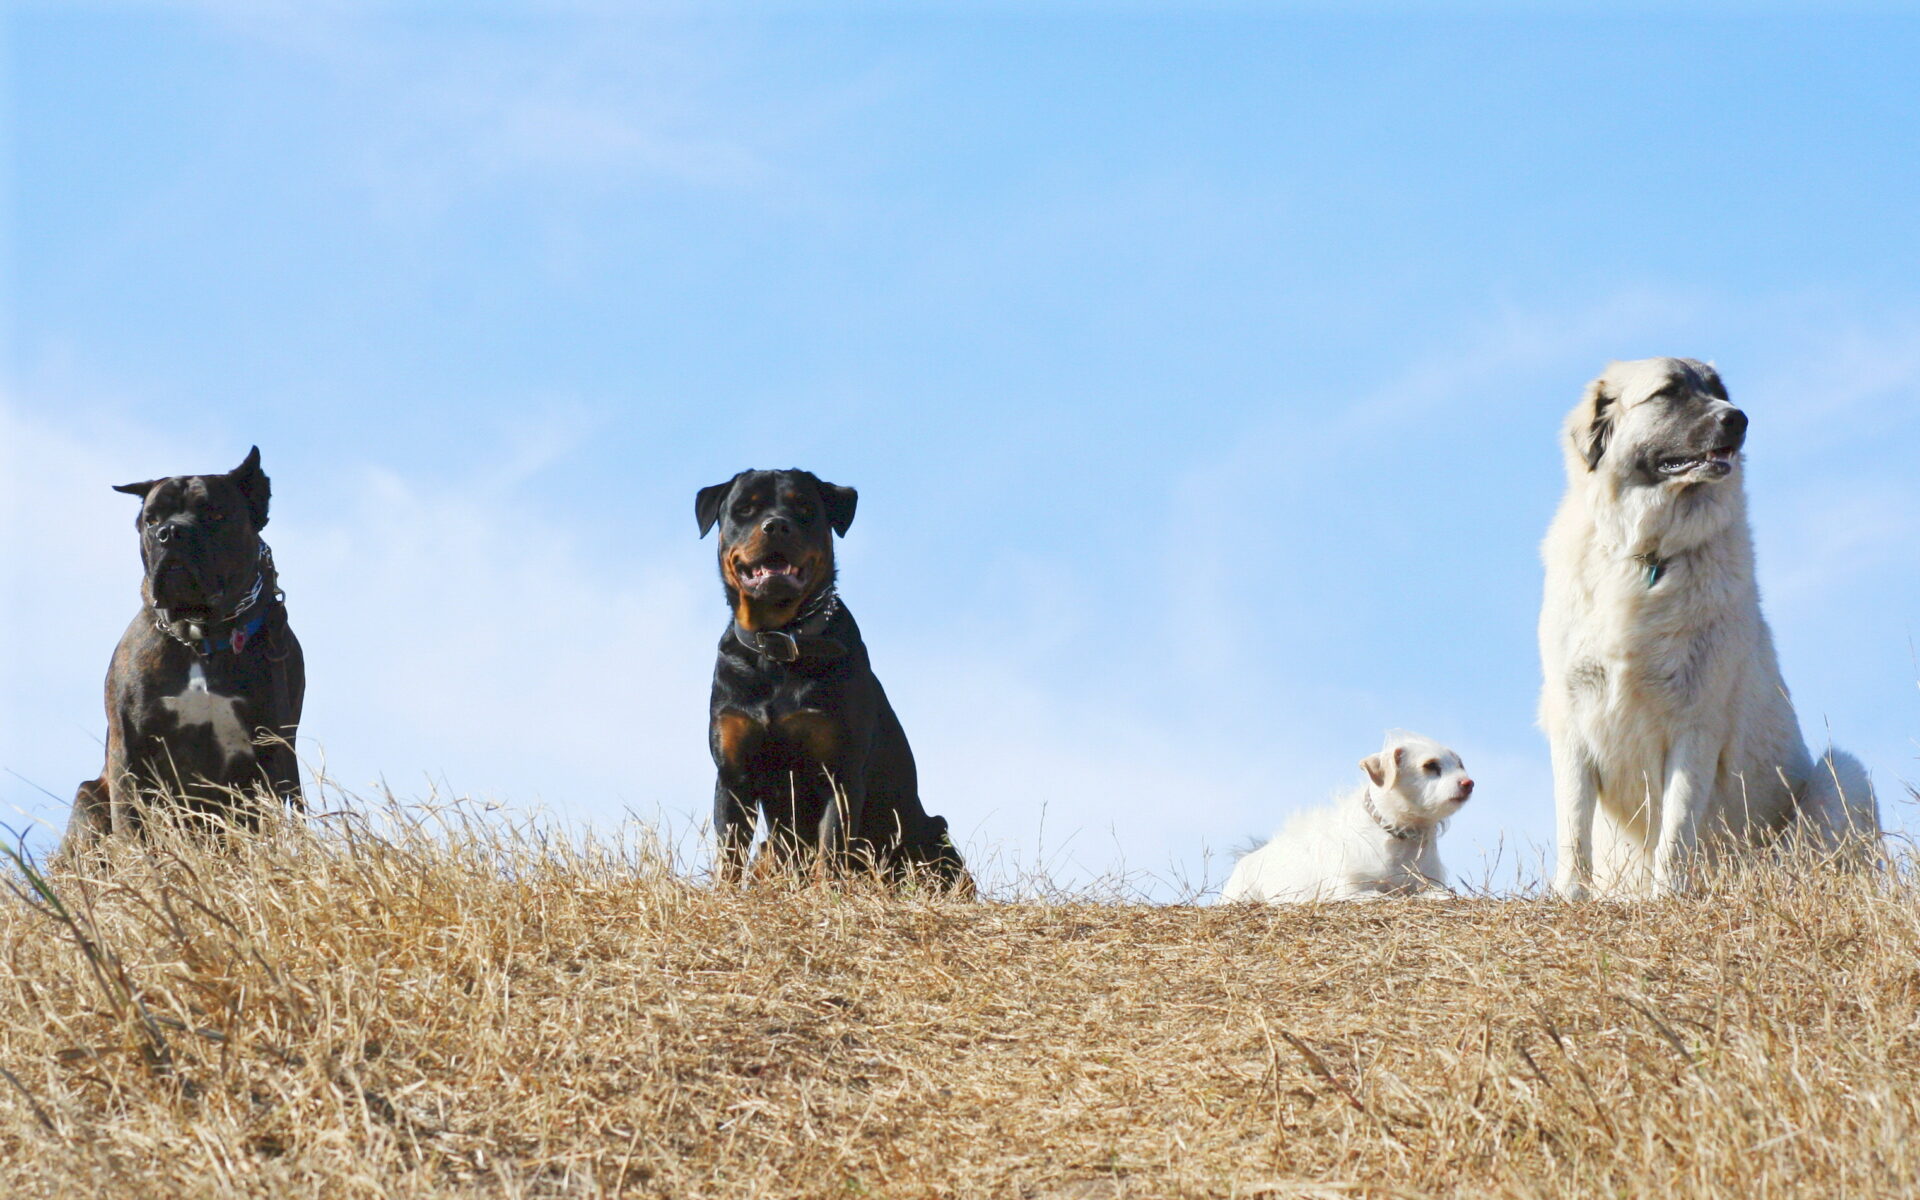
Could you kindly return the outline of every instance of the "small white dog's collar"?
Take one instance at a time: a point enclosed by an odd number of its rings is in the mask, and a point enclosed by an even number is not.
[[[1373,801],[1370,788],[1362,789],[1362,801],[1366,812],[1390,837],[1403,841],[1414,840],[1423,837],[1426,831],[1424,827],[1414,827],[1392,824],[1385,820],[1378,810]]]

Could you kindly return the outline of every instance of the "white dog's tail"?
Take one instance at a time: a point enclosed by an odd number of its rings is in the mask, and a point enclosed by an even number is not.
[[[1821,854],[1846,857],[1877,853],[1881,831],[1879,806],[1867,770],[1853,755],[1831,749],[1816,762],[1800,805],[1800,834],[1803,845]]]

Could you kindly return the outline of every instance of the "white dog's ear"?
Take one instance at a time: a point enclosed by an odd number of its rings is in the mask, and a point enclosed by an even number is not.
[[[1577,449],[1590,471],[1596,470],[1606,450],[1611,437],[1616,397],[1609,390],[1606,380],[1604,376],[1591,381],[1569,427]]]
[[[1724,401],[1730,400],[1727,389],[1715,363],[1710,360],[1704,364],[1704,369],[1701,373],[1708,393]]]
[[[1390,752],[1385,750],[1361,760],[1360,765],[1375,786],[1383,788],[1389,787],[1396,778],[1405,753],[1404,748],[1396,747]]]

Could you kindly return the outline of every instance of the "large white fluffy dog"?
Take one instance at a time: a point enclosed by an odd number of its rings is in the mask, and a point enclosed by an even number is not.
[[[1689,868],[1734,848],[1780,841],[1832,852],[1861,850],[1878,843],[1878,807],[1863,767],[1849,755],[1831,752],[1816,762],[1804,744],[1759,604],[1742,477],[1747,422],[1711,366],[1691,359],[1661,358],[1613,364],[1591,384],[1564,426],[1568,491],[1543,547],[1546,581],[1540,636],[1545,679],[1541,718],[1552,747],[1558,826],[1557,890],[1567,898],[1674,891],[1686,887]]]
[[[1332,804],[1297,814],[1268,844],[1240,859],[1223,892],[1223,901],[1284,902],[1362,899],[1421,893],[1447,894],[1447,875],[1436,848],[1442,824],[1465,804],[1475,788],[1456,752],[1418,734],[1389,733],[1383,750],[1361,761],[1367,782],[1340,795]]]

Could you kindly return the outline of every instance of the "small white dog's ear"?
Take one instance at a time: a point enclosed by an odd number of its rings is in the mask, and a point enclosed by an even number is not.
[[[1390,752],[1384,751],[1361,760],[1360,766],[1375,786],[1384,788],[1389,786],[1396,775],[1405,750],[1397,747]]]

